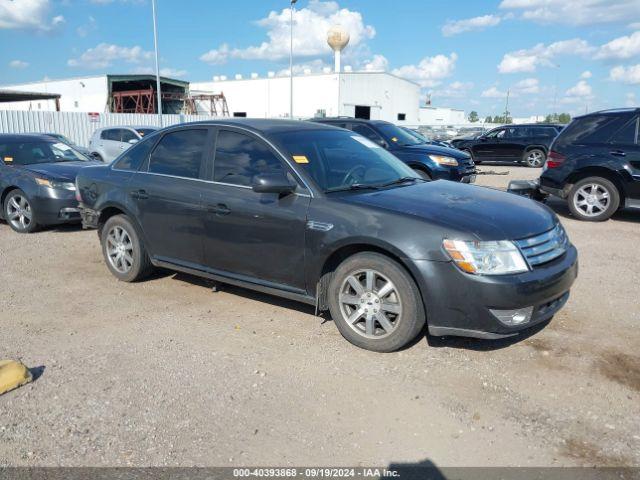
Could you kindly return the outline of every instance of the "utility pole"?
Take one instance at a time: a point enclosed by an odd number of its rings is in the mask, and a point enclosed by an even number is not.
[[[297,0],[290,0],[290,116],[289,114],[290,119],[293,119],[293,35],[294,13],[294,6]]]
[[[505,110],[504,123],[507,124],[508,122],[508,117],[509,113],[508,108],[509,101],[510,89],[507,90],[506,101]]]
[[[161,84],[159,66],[158,38],[157,27],[156,0],[152,0],[153,28],[154,35],[155,57],[156,82],[157,94],[157,111],[160,128],[163,126],[162,121],[162,115],[161,92]]]

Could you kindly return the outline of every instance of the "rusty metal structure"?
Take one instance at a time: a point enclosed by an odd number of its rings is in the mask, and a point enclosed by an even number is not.
[[[229,117],[230,115],[228,105],[223,92],[216,94],[198,94],[190,95],[185,101],[185,113],[193,114],[206,113],[212,116],[218,116]],[[207,112],[198,112],[198,102],[207,106]]]

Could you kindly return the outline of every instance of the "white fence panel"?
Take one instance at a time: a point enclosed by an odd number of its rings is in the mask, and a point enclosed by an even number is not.
[[[128,114],[106,113],[93,114],[78,112],[22,111],[0,111],[0,133],[56,133],[64,135],[78,145],[87,146],[94,131],[99,128],[109,126],[160,126],[164,127],[181,123],[214,119],[217,117],[199,115],[166,114],[162,116],[162,123],[157,115],[151,114]]]

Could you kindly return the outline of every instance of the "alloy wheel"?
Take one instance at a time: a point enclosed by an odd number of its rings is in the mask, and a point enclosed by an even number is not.
[[[573,198],[575,208],[583,215],[587,217],[594,217],[600,215],[607,210],[610,202],[610,192],[603,185],[596,183],[591,183],[583,186],[576,191]]]
[[[21,230],[27,230],[33,221],[33,213],[30,205],[27,199],[21,195],[15,195],[11,197],[7,203],[7,218],[16,229]]]
[[[388,336],[398,327],[402,314],[402,304],[398,290],[390,280],[379,272],[371,269],[355,271],[346,277],[340,289],[339,298],[340,311],[344,319],[351,328],[360,335],[369,338],[380,339]]]
[[[132,268],[134,263],[133,254],[133,244],[127,231],[120,226],[116,225],[107,233],[106,244],[107,256],[110,263],[113,268],[120,273],[125,274],[129,272]]]
[[[533,150],[527,154],[526,160],[527,164],[532,167],[541,167],[544,162],[545,158],[543,153],[539,150]]]

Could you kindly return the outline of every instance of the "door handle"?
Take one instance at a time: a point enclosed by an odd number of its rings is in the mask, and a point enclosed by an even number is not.
[[[615,156],[624,157],[626,156],[626,153],[624,151],[618,150],[613,150],[615,151],[611,151],[610,154]]]
[[[218,204],[216,205],[211,205],[207,206],[207,210],[208,212],[213,213],[217,215],[227,215],[231,213],[231,210],[224,204]]]
[[[132,191],[130,194],[132,198],[140,200],[144,200],[149,198],[149,196],[146,191],[141,189],[142,190]]]

